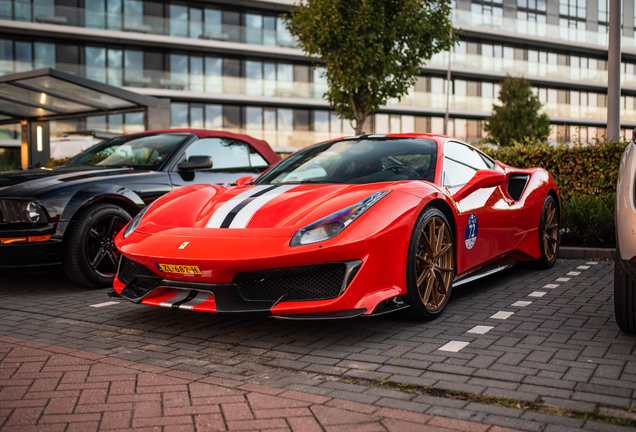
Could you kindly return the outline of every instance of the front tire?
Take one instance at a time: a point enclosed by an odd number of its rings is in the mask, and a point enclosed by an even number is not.
[[[63,269],[67,276],[76,284],[81,286],[97,288],[112,286],[117,269],[120,254],[115,248],[113,239],[116,233],[120,232],[131,219],[130,214],[120,207],[112,204],[97,204],[82,211],[71,226],[65,239]]]
[[[407,293],[404,300],[410,307],[405,310],[406,316],[411,319],[421,321],[429,321],[438,317],[444,309],[451,294],[452,284],[455,274],[455,245],[450,226],[445,216],[440,210],[431,207],[423,211],[416,224],[410,241],[407,262]]]
[[[614,281],[614,304],[615,316],[618,326],[623,332],[631,334],[636,333],[636,283],[630,277],[621,264],[621,258],[617,247],[615,254]]]
[[[539,267],[544,269],[551,268],[556,262],[560,244],[560,215],[559,208],[555,200],[551,195],[547,195],[542,211],[539,227],[539,241],[541,257],[535,261]]]

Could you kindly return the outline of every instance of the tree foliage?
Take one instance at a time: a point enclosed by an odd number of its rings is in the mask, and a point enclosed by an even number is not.
[[[490,141],[503,146],[509,146],[518,143],[533,143],[546,141],[550,133],[550,125],[548,116],[539,112],[543,105],[533,93],[530,82],[522,78],[514,78],[508,75],[502,83],[499,98],[502,104],[501,106],[493,105],[494,114],[486,119],[485,131],[489,134]]]
[[[424,62],[440,51],[449,49],[456,40],[450,20],[450,0],[306,0],[287,17],[287,27],[308,55],[319,57],[326,69],[326,77],[329,87],[326,97],[332,109],[351,122],[357,134],[362,133],[366,118],[393,98],[401,98],[415,82]]]

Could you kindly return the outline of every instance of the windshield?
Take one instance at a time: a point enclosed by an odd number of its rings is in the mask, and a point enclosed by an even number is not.
[[[411,138],[367,138],[365,139],[348,139],[318,144],[302,150],[288,157],[256,180],[255,184],[298,183],[337,183],[360,184],[391,181],[412,180],[420,180],[433,181],[435,173],[436,155],[437,144],[431,140]]]
[[[135,167],[147,169],[158,169],[168,155],[186,139],[188,135],[178,134],[160,134],[130,139],[130,137],[117,137],[92,147],[68,161],[64,166],[92,166],[115,167]]]

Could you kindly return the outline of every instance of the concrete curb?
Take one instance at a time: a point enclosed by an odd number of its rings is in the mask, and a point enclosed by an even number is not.
[[[615,248],[594,248],[572,247],[566,247],[562,246],[559,250],[558,258],[565,259],[608,259],[613,260],[615,255]]]

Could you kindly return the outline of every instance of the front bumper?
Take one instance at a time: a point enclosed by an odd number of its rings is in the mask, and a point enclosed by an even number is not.
[[[22,243],[0,244],[0,269],[6,269],[27,268],[62,264],[62,248],[61,241],[53,239],[44,242]]]

